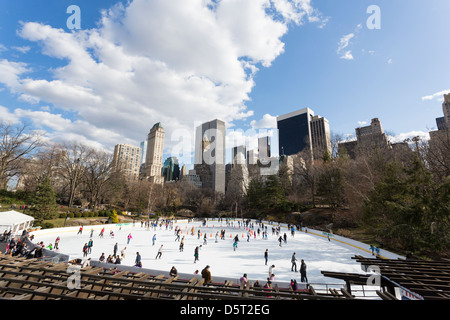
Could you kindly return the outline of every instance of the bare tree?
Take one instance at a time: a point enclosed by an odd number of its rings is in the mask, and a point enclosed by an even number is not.
[[[422,154],[424,154],[424,159],[435,176],[440,180],[450,176],[450,130],[441,130],[443,131],[434,133],[431,139],[428,143],[422,143],[421,146]]]
[[[27,124],[17,125],[12,125],[14,124],[0,122],[0,189],[6,189],[11,178],[16,177],[22,172],[23,166],[23,160],[27,157],[31,156],[35,150],[36,150],[42,145],[41,137],[38,133],[29,131]]]
[[[60,180],[61,169],[61,162],[63,154],[59,146],[53,145],[47,145],[42,147],[32,159],[24,159],[24,163],[18,185],[19,188],[30,191],[35,191],[37,186],[42,183],[47,176],[51,179],[52,185],[56,193],[60,193],[64,188],[64,184],[61,178]]]
[[[62,154],[60,167],[60,175],[64,180],[66,184],[65,189],[65,194],[67,194],[69,199],[69,207],[72,206],[75,197],[76,191],[79,186],[82,182],[86,168],[86,162],[92,152],[92,149],[80,143],[76,142],[67,142],[60,145],[59,146]]]
[[[91,149],[88,156],[85,160],[82,180],[89,199],[89,206],[91,209],[95,209],[106,192],[108,185],[114,173],[113,170],[113,155],[102,151]]]
[[[309,150],[305,150],[297,154],[296,157],[301,160],[298,165],[294,165],[294,173],[295,179],[298,184],[305,186],[308,191],[313,206],[317,205],[316,204],[316,194],[318,182],[321,166],[323,161],[321,159],[317,160],[314,160]]]

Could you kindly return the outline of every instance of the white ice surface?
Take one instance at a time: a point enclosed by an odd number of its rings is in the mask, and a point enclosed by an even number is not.
[[[87,256],[97,261],[103,252],[106,257],[113,253],[114,243],[118,243],[118,254],[126,246],[126,256],[122,261],[122,265],[134,266],[137,251],[141,255],[144,268],[167,271],[174,265],[179,273],[194,274],[195,269],[200,271],[209,264],[212,276],[238,279],[246,272],[249,279],[263,281],[267,279],[269,266],[274,264],[275,281],[289,281],[294,278],[300,283],[300,273],[291,272],[291,253],[296,252],[298,271],[300,267],[300,260],[304,259],[307,266],[307,275],[309,283],[342,283],[339,280],[322,276],[321,271],[364,273],[361,269],[361,265],[351,258],[356,255],[371,257],[368,245],[357,246],[343,240],[339,241],[333,236],[329,242],[327,237],[317,231],[308,230],[308,233],[296,231],[294,238],[286,227],[281,226],[281,235],[288,234],[287,243],[279,247],[278,237],[272,234],[272,226],[268,224],[268,240],[258,237],[247,242],[247,230],[237,227],[236,221],[234,227],[227,227],[225,222],[207,221],[207,227],[203,227],[200,222],[189,222],[180,220],[173,224],[180,227],[185,238],[184,252],[179,252],[179,242],[175,240],[174,230],[168,230],[165,226],[147,229],[139,223],[119,226],[109,225],[85,226],[82,235],[77,235],[79,227],[40,230],[30,233],[35,235],[34,244],[43,241],[46,246],[55,241],[56,237],[60,237],[59,252],[69,255],[71,259],[76,258],[83,258],[82,248],[90,239],[90,233],[93,228],[93,244],[92,253]],[[225,240],[215,241],[215,234],[222,229],[226,229]],[[194,264],[194,248],[201,245],[199,261]],[[237,234],[240,240],[236,251],[233,250],[233,242],[230,235],[234,238]],[[161,259],[154,260],[162,243],[163,253]],[[264,262],[264,252],[267,248],[269,252],[268,266]],[[98,233],[105,226],[104,238],[99,238]],[[203,235],[206,231],[208,239],[207,245],[203,244]],[[195,231],[194,237],[188,232],[194,225]],[[127,245],[127,236],[130,232],[133,238]],[[155,233],[157,239],[155,245],[152,245],[152,238]],[[114,230],[115,238],[109,236],[110,230]],[[202,234],[201,239],[197,238],[198,228]]]

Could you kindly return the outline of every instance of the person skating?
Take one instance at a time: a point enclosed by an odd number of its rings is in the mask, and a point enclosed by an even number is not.
[[[59,236],[58,236],[55,241],[55,248],[56,250],[60,248],[57,246],[59,246],[60,238]]]
[[[273,272],[274,267],[275,269],[275,265],[271,265],[269,268],[269,280],[271,276],[272,278]]]
[[[266,249],[264,254],[265,264],[266,265],[267,265],[268,259],[268,249]]]
[[[141,256],[139,252],[136,252],[135,265],[136,266],[138,266],[141,262]]]
[[[156,234],[154,234],[154,236],[152,238],[152,244],[154,247],[156,239]]]
[[[88,253],[88,245],[86,242],[85,245],[84,245],[82,250],[83,252],[83,257],[86,257]]]
[[[199,261],[199,250],[198,246],[197,246],[194,251],[194,263],[196,263],[196,261]]]
[[[183,236],[180,242],[179,251],[182,252],[183,252],[184,248],[184,236]]]
[[[301,282],[308,282],[306,274],[306,269],[307,267],[303,259],[301,259],[300,273],[301,277]]]
[[[77,234],[77,235],[82,234],[83,228],[83,226],[81,226]]]
[[[128,234],[127,239],[127,244],[129,244],[132,238],[133,238],[131,234],[132,233]]]
[[[296,254],[295,251],[292,255],[291,260],[292,265],[291,266],[291,271],[294,271],[293,269],[295,268],[295,272],[297,272],[297,266],[296,262],[297,260],[295,254]]]
[[[91,238],[88,243],[88,248],[87,250],[90,255],[91,251],[92,253],[93,241]]]
[[[118,247],[118,243],[115,243],[113,251],[113,256],[115,257],[117,253]]]
[[[161,258],[162,254],[162,251],[163,245],[161,245],[155,258],[156,259]]]

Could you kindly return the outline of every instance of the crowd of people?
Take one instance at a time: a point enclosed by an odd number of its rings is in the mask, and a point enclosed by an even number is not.
[[[15,256],[29,258],[41,258],[43,255],[44,243],[40,242],[36,245],[26,240],[33,240],[33,235],[29,238],[26,230],[23,231],[21,236],[15,237],[11,235],[11,230],[7,231],[5,230],[3,234],[3,238],[2,240],[6,242],[6,246],[4,254],[11,256]],[[54,249],[51,243],[48,248]],[[55,249],[58,249],[57,244]]]

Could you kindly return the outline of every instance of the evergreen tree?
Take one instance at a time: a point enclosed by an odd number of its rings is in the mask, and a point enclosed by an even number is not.
[[[419,159],[415,158],[409,166],[403,166],[399,163],[393,162],[388,165],[383,178],[376,186],[363,206],[365,224],[372,229],[376,235],[387,241],[399,243],[407,251],[428,250],[436,252],[443,249],[449,245],[449,235],[448,235],[450,208],[449,192],[450,186],[449,180],[439,184],[434,181],[431,173]]]
[[[50,181],[48,175],[41,184],[37,186],[36,191],[35,197],[33,202],[34,206],[32,210],[32,214],[37,222],[42,223],[43,220],[52,219],[56,217],[56,210],[57,206],[56,201],[56,196]]]
[[[280,177],[277,175],[271,175],[266,178],[264,189],[264,195],[262,200],[264,204],[264,209],[275,209],[279,207],[285,200],[285,195],[284,190],[282,186]]]
[[[252,209],[262,209],[263,207],[264,185],[264,184],[260,178],[255,178],[250,180],[247,191],[247,197],[248,207]]]

